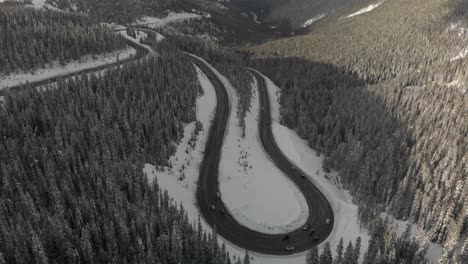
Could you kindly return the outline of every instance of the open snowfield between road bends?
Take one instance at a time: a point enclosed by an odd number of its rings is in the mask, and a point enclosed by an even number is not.
[[[220,189],[223,201],[233,217],[242,225],[259,232],[271,234],[287,233],[297,229],[306,223],[309,213],[307,202],[295,184],[285,175],[275,165],[267,156],[262,147],[258,135],[259,97],[256,83],[253,84],[251,108],[247,113],[245,120],[246,126],[246,134],[243,138],[237,115],[238,99],[234,92],[231,98],[232,108],[228,125],[228,132],[223,146],[219,174]]]
[[[73,60],[69,62],[64,66],[60,65],[57,61],[52,63],[50,66],[32,71],[28,73],[19,73],[0,76],[0,90],[9,87],[15,86],[29,82],[30,83],[56,76],[66,75],[86,69],[113,63],[119,60],[123,60],[135,55],[137,51],[129,46],[127,49],[111,52],[105,54],[93,56],[92,55],[84,56],[78,61]]]

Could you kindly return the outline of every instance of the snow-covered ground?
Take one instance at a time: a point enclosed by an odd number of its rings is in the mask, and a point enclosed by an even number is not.
[[[146,25],[149,27],[153,28],[157,28],[169,23],[179,22],[181,21],[193,19],[200,19],[204,17],[209,17],[209,14],[202,15],[194,13],[176,13],[172,12],[167,15],[167,16],[163,18],[151,17],[147,16],[140,19],[135,25]]]
[[[119,31],[119,34],[126,38],[126,39],[131,41],[137,44],[146,49],[149,53],[148,55],[151,56],[156,55],[156,53],[150,46],[143,44],[140,43],[140,40],[136,40],[138,39],[142,39],[143,34],[147,34],[143,32],[138,30],[136,39],[128,35],[126,31],[125,30]],[[124,26],[123,28],[125,28]]]
[[[304,28],[308,27],[314,23],[324,18],[327,15],[324,13],[322,14],[320,14],[304,22],[302,26]]]
[[[349,18],[367,13],[373,10],[378,7],[384,3],[384,1],[380,1],[380,2],[375,3],[368,6],[360,10],[345,17],[343,18]]]
[[[44,7],[44,6],[46,2],[46,0],[32,0],[32,5],[37,8],[40,8]]]
[[[38,81],[55,76],[67,75],[67,74],[98,66],[109,64],[117,61],[117,59],[122,60],[130,57],[136,55],[136,50],[130,47],[129,48],[122,50],[95,56],[94,59],[92,55],[84,56],[80,61],[71,61],[64,66],[60,65],[58,62],[54,62],[48,67],[36,70],[30,73],[18,73],[0,76],[0,89],[1,89],[26,83]]]
[[[50,5],[46,3],[48,1],[46,0],[32,0],[31,2],[31,6],[38,9],[45,8],[56,10],[58,10],[57,8]],[[76,8],[74,7],[73,7],[74,9]],[[2,2],[1,0],[0,2]]]
[[[245,137],[243,138],[237,115],[238,100],[235,91],[231,91],[231,102],[232,108],[228,126],[228,132],[223,147],[219,173],[220,189],[223,201],[234,218],[241,224],[256,231],[273,234],[290,232],[305,224],[309,215],[307,202],[296,186],[287,176],[283,174],[265,154],[258,137],[258,125],[259,103],[257,92],[257,83],[253,85],[251,107],[245,119],[246,127]]]

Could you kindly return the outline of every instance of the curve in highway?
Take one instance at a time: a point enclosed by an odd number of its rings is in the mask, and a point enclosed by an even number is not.
[[[199,208],[206,222],[215,229],[217,233],[227,240],[236,245],[247,250],[270,255],[288,255],[304,251],[324,241],[332,231],[334,220],[332,207],[326,198],[313,183],[308,180],[305,174],[287,159],[277,146],[271,130],[270,104],[265,79],[257,71],[249,70],[258,81],[260,100],[259,137],[266,153],[281,170],[295,183],[306,199],[310,213],[306,225],[296,230],[286,234],[267,234],[255,231],[240,224],[236,221],[217,194],[219,190],[218,173],[223,143],[230,112],[227,90],[223,83],[205,61],[195,56],[191,56],[192,61],[205,73],[215,88],[217,99],[215,116],[211,125],[202,163],[200,167],[200,171],[197,189],[197,200]],[[264,186],[268,188],[268,182]],[[285,240],[285,236],[290,237]]]
[[[54,76],[37,81],[30,83],[17,85],[5,88],[0,90],[0,97],[8,94],[12,94],[46,85],[54,83],[61,79],[65,79],[79,75],[87,74],[107,69],[113,67],[117,67],[127,63],[133,62],[141,59],[151,53],[145,46],[141,45],[135,41],[133,41],[126,39],[128,45],[135,49],[137,51],[135,56],[131,57],[111,63],[88,68],[74,72],[66,74]],[[121,31],[120,29],[115,31]]]

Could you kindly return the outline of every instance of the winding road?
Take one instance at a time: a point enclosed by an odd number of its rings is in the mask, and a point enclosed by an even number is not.
[[[123,64],[139,60],[145,56],[150,53],[145,47],[138,44],[128,39],[126,43],[137,51],[135,56],[131,57],[111,63],[89,68],[66,74],[54,76],[30,83],[17,85],[4,88],[5,89],[0,89],[0,96],[4,96],[7,94],[11,94],[16,93],[30,89],[54,83],[61,79],[65,79],[79,75],[87,74],[92,73],[123,65]]]
[[[214,228],[219,235],[241,248],[260,253],[274,255],[288,255],[304,251],[324,241],[333,230],[334,217],[332,207],[326,198],[311,181],[307,179],[306,175],[286,158],[277,145],[273,136],[271,128],[270,103],[265,78],[255,70],[249,70],[258,81],[260,100],[259,134],[261,143],[267,154],[281,171],[295,183],[306,199],[310,213],[306,225],[308,225],[307,230],[303,230],[304,226],[292,232],[285,234],[267,234],[258,232],[239,224],[229,212],[222,200],[217,197],[219,190],[218,173],[223,143],[230,112],[228,95],[223,83],[204,61],[192,55],[191,60],[205,73],[215,88],[217,99],[217,104],[215,114],[205,149],[205,155],[200,170],[197,192],[197,202],[205,221]],[[290,239],[284,239],[286,234]],[[264,188],[268,188],[267,181]],[[286,247],[293,247],[287,251]],[[215,211],[211,207],[215,205]],[[312,236],[310,230],[314,230]]]
[[[266,153],[281,171],[295,183],[306,199],[310,213],[307,221],[308,229],[304,231],[302,227],[292,232],[285,234],[267,234],[258,232],[239,224],[229,212],[223,202],[216,196],[219,191],[218,172],[223,143],[231,110],[226,87],[206,62],[195,56],[189,56],[190,60],[200,68],[207,76],[215,88],[217,99],[215,115],[210,128],[203,161],[200,168],[197,192],[197,198],[198,206],[206,222],[214,228],[219,235],[239,247],[247,250],[270,255],[288,255],[304,251],[324,241],[333,230],[334,217],[332,207],[326,198],[306,176],[303,172],[287,159],[277,145],[273,136],[271,127],[270,104],[265,78],[258,72],[252,69],[248,69],[258,81],[259,96],[260,100],[259,135],[261,143]],[[133,57],[113,63],[99,66],[68,74],[56,76],[24,85],[20,85],[0,90],[0,96],[15,93],[49,84],[78,75],[96,72],[138,60],[147,55],[151,55],[155,52],[135,42],[127,39],[128,44],[137,50],[137,55]],[[157,34],[157,32],[147,29],[137,29],[152,34]],[[310,230],[315,230],[312,236]],[[212,210],[213,204],[217,209]],[[267,181],[264,188],[268,188]],[[288,251],[286,247],[292,247]],[[289,238],[285,239],[286,234]]]

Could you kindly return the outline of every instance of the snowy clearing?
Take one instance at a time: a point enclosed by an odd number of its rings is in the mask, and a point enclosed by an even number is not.
[[[52,65],[48,67],[36,70],[30,73],[19,73],[1,76],[0,77],[0,89],[1,89],[22,84],[29,82],[35,82],[55,76],[67,75],[68,74],[86,69],[117,62],[115,61],[126,59],[136,54],[136,50],[130,47],[129,48],[122,50],[95,56],[95,58],[91,55],[85,56],[77,61],[71,61],[64,66],[60,65],[57,61],[52,63]]]
[[[59,9],[47,3],[47,0],[32,0],[30,5],[28,6],[31,6],[37,9],[41,9],[43,8],[50,9],[58,11],[60,11]],[[74,6],[71,7],[75,10],[76,10],[76,7]],[[0,2],[4,2],[2,1],[0,1]]]
[[[237,116],[238,99],[234,91],[231,102],[232,106],[228,127],[228,132],[223,147],[219,173],[220,189],[223,201],[234,218],[241,224],[256,231],[272,234],[291,232],[306,223],[309,214],[307,204],[305,199],[293,182],[289,180],[288,176],[283,174],[266,155],[259,141],[258,132],[259,99],[257,92],[257,83],[253,84],[251,108],[245,119],[246,125],[246,136],[242,139],[242,130],[239,126],[239,120]]]
[[[384,3],[384,1],[380,1],[380,2],[373,4],[370,5],[360,10],[345,17],[343,18],[349,18],[360,15],[366,13],[367,13],[373,10],[378,7]]]
[[[45,6],[46,2],[46,0],[32,0],[32,5],[37,8],[41,8]]]
[[[319,15],[318,15],[304,22],[305,23],[301,26],[304,28],[308,27],[314,23],[324,18],[327,15],[324,13]]]
[[[155,28],[160,27],[166,24],[171,23],[180,22],[185,20],[196,19],[200,19],[206,17],[210,17],[210,15],[208,14],[202,15],[194,13],[178,13],[170,12],[166,17],[162,18],[152,17],[146,16],[142,18],[136,23],[133,25],[146,25],[151,28]]]

